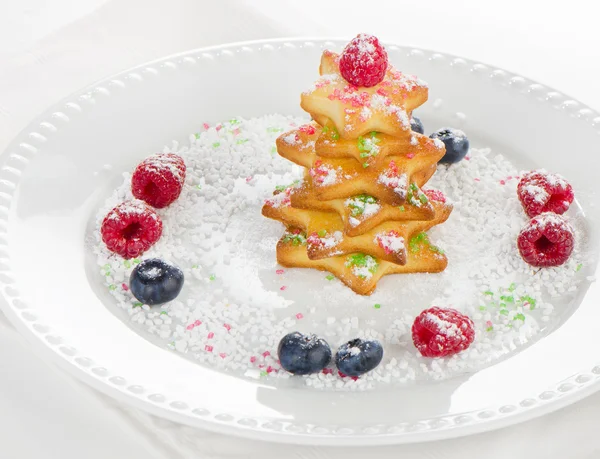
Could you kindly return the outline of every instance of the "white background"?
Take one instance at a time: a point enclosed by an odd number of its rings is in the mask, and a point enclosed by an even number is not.
[[[437,0],[388,1],[250,0],[209,1],[193,0],[0,0],[0,150],[39,112],[71,92],[105,76],[155,58],[196,47],[252,39],[291,36],[353,36],[359,32],[371,32],[386,41],[438,50],[493,64],[538,80],[600,110],[600,37],[596,2],[580,0],[536,2],[524,0],[485,1]],[[197,431],[200,446],[194,454],[156,435],[155,430],[124,413],[119,407],[41,361],[6,321],[0,316],[0,457],[9,459],[74,458],[98,459],[115,458],[141,459],[218,458],[371,458],[470,459],[531,458],[590,459],[600,457],[600,435],[596,434],[600,394],[544,418],[502,430],[469,438],[418,445],[372,449],[297,448],[231,439]]]

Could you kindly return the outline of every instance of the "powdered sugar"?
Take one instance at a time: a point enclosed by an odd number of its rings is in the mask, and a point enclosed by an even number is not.
[[[405,243],[404,239],[398,233],[391,231],[387,233],[379,233],[375,236],[374,241],[377,244],[388,254],[393,253],[400,253],[405,251]]]
[[[399,175],[393,175],[386,173],[382,173],[378,178],[378,182],[390,188],[397,194],[402,197],[405,197],[407,193],[408,181],[407,175],[403,173]]]
[[[522,226],[528,221],[516,197],[516,179],[499,180],[519,176],[518,169],[502,156],[472,147],[469,160],[449,166],[441,165],[427,186],[441,190],[455,205],[448,222],[429,231],[431,242],[442,247],[450,261],[447,270],[439,274],[396,275],[383,278],[374,294],[367,298],[356,295],[336,279],[329,280],[326,273],[307,269],[283,269],[276,263],[275,246],[282,233],[282,224],[265,219],[260,212],[264,200],[273,198],[273,189],[301,178],[302,171],[273,152],[275,136],[306,121],[277,115],[247,120],[233,120],[190,137],[189,145],[174,144],[164,149],[182,155],[187,165],[187,178],[180,198],[168,208],[156,210],[164,223],[163,236],[142,258],[161,257],[178,265],[187,277],[181,294],[174,302],[151,308],[140,304],[124,287],[139,259],[123,260],[107,251],[96,232],[98,269],[106,287],[137,332],[197,363],[269,385],[290,377],[277,363],[277,344],[289,331],[313,332],[325,338],[333,348],[356,337],[379,340],[386,350],[379,368],[355,381],[331,371],[298,379],[311,388],[334,390],[362,390],[383,385],[442,379],[477,370],[519,350],[553,329],[571,311],[577,290],[584,289],[596,260],[586,254],[585,222],[574,206],[566,214],[574,228],[576,245],[570,260],[561,267],[533,271],[519,256],[515,240]],[[468,350],[449,358],[427,359],[420,356],[411,341],[411,326],[416,316],[430,305],[452,307],[472,317],[475,325],[475,340]],[[131,199],[129,172],[124,175],[123,182],[103,204],[96,215],[97,228],[108,211],[118,203]],[[358,258],[351,265],[353,275],[368,279],[375,263]],[[378,203],[366,203],[361,214],[350,218],[351,224],[379,211]],[[285,234],[294,245],[305,245],[306,235],[292,228]]]

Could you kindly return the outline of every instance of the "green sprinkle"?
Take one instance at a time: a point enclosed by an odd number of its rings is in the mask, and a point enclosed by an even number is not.
[[[232,125],[236,125],[241,123],[240,121],[234,118],[233,118],[228,122]]]
[[[161,313],[159,314],[163,315],[167,315],[169,314],[165,311],[161,311]]]
[[[292,184],[286,185],[280,185],[276,186],[276,191],[282,192],[289,188],[295,187],[299,182],[299,180],[295,180]]]
[[[493,331],[493,326],[490,326],[486,328],[486,331],[489,332]]]
[[[506,309],[502,309],[498,312],[502,315],[508,315],[509,311]]]
[[[287,232],[282,239],[283,244],[284,243],[292,243],[293,246],[297,246],[306,244],[306,234],[302,232],[297,234],[291,233]]]
[[[510,291],[508,292],[512,292],[516,290],[516,285],[515,283],[511,283],[508,290]]]
[[[577,272],[579,272],[583,266],[583,264],[581,263],[579,264],[578,264],[575,270]]]
[[[484,311],[487,309],[486,306],[482,305],[480,307],[479,305],[479,310]]]
[[[263,377],[264,377],[268,375],[267,371],[263,370],[263,372],[262,370],[260,374],[262,378]]]
[[[336,277],[330,274],[329,273],[326,277],[326,279],[329,281],[331,281]]]
[[[526,304],[524,303],[526,303],[530,305],[530,310],[532,310],[535,308],[536,304],[536,300],[530,296],[526,295],[519,297],[519,302]]]
[[[412,238],[411,239],[409,243],[410,250],[414,253],[418,252],[420,248],[420,246],[425,245],[430,246],[427,234],[424,232],[422,232]]]
[[[525,316],[521,313],[519,313],[514,316],[513,320],[520,320],[524,322],[525,320]]]
[[[402,204],[402,206],[399,206],[399,210],[402,212],[405,212],[405,208]]]
[[[200,137],[200,133],[196,133],[194,134],[195,138],[195,139],[199,139]]]
[[[203,189],[201,188],[203,187],[199,184],[195,187],[199,190]]]
[[[272,155],[276,153],[277,151],[276,145],[275,147],[274,145],[271,149],[271,153]]]
[[[216,148],[220,146],[220,142],[216,142],[211,145],[213,146],[211,147]]]
[[[330,136],[332,140],[336,141],[339,140],[340,136],[336,128],[332,128],[331,136]]]
[[[369,166],[370,165],[366,162],[362,164],[363,168],[368,168]]]
[[[105,264],[102,268],[102,269],[107,270],[108,270],[112,267],[111,266],[110,264]]]
[[[140,260],[137,258],[136,257],[133,261],[134,264],[138,264],[142,261]]]
[[[243,144],[249,141],[249,139],[241,139],[237,140],[236,144]]]
[[[124,264],[125,268],[130,268],[131,266],[131,262],[128,260],[124,260]]]
[[[210,281],[214,281],[216,278],[215,274],[211,274],[209,278]]]
[[[501,302],[500,305],[500,307],[505,308],[506,308],[506,303]]]
[[[135,307],[139,307],[143,306],[143,303],[139,302],[137,302],[133,303],[133,305],[134,309]]]
[[[326,133],[325,134],[329,131],[329,127],[326,126],[322,128],[322,133]]]
[[[323,229],[321,230],[319,230],[318,233],[317,233],[320,238],[324,238],[327,234],[327,231]]]
[[[508,303],[514,303],[515,301],[514,296],[510,295],[510,296],[501,295],[503,296],[500,296],[500,300],[504,301]]]
[[[193,266],[192,264],[192,269],[196,269],[200,266],[198,264],[194,264]]]
[[[106,271],[105,274],[106,277],[108,277],[112,274],[111,273],[110,271]]]
[[[112,291],[116,290],[117,286],[116,288],[116,285],[112,284],[107,288],[110,288],[108,289]]]
[[[420,194],[419,196],[419,200],[420,200],[422,204],[426,204],[428,201],[428,199],[425,194]]]
[[[369,195],[361,194],[354,197],[347,201],[347,205],[350,209],[350,213],[352,217],[357,217],[362,215],[366,209],[367,204],[377,204],[377,199]]]
[[[485,291],[484,294],[484,295],[491,296],[492,296],[493,298],[494,294],[492,291],[488,290],[489,291]]]
[[[375,310],[376,309],[380,309],[381,308],[381,304],[377,303],[374,305]]]
[[[271,133],[275,133],[282,132],[283,130],[283,128],[272,127],[268,127],[267,130],[267,132]]]
[[[355,253],[348,256],[345,264],[347,267],[358,268],[366,267],[370,273],[375,273],[380,265],[375,258],[369,255],[361,253]],[[363,275],[359,277],[364,277]]]

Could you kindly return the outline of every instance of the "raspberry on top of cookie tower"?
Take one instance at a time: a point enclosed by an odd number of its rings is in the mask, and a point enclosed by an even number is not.
[[[364,295],[372,293],[381,277],[388,274],[418,272],[439,272],[445,269],[447,260],[443,252],[431,243],[425,232],[449,217],[452,207],[440,192],[421,189],[435,172],[438,161],[444,157],[446,150],[443,140],[425,136],[411,129],[413,110],[427,100],[428,92],[427,85],[416,77],[397,70],[389,63],[387,53],[376,37],[361,33],[347,45],[340,55],[327,50],[322,53],[319,77],[311,89],[301,94],[301,107],[311,115],[312,122],[280,136],[277,140],[277,150],[280,155],[306,169],[304,181],[276,191],[274,196],[266,200],[262,214],[283,223],[288,234],[302,234],[302,243],[293,243],[286,235],[277,244],[277,259],[280,264],[290,267],[307,267],[329,271],[357,293]]]

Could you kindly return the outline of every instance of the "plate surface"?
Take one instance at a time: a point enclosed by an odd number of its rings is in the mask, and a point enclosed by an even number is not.
[[[193,51],[144,65],[97,83],[50,108],[15,139],[1,157],[0,186],[0,275],[5,313],[43,355],[101,391],[143,410],[189,425],[256,438],[299,443],[344,444],[378,444],[423,441],[478,432],[522,421],[573,402],[598,389],[600,335],[595,331],[600,315],[594,262],[585,266],[587,280],[559,327],[519,353],[478,372],[440,382],[355,393],[308,390],[296,387],[277,387],[209,369],[158,347],[131,330],[110,308],[111,299],[89,271],[94,269],[87,237],[99,205],[122,180],[121,172],[130,170],[142,157],[175,139],[184,140],[204,121],[215,122],[237,116],[248,118],[273,113],[300,115],[299,92],[313,82],[323,48],[340,49],[342,41],[302,40],[241,43]],[[430,101],[418,111],[427,121],[463,126],[477,147],[492,147],[522,164],[557,171],[570,179],[585,212],[590,258],[596,260],[597,242],[596,172],[600,158],[593,150],[598,138],[600,119],[595,111],[555,91],[511,73],[468,60],[423,50],[388,46],[389,59],[399,68],[408,69],[430,83]]]

